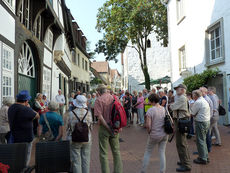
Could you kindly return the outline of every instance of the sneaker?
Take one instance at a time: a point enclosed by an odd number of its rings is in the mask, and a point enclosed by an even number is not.
[[[211,137],[212,140],[217,138],[214,136]]]
[[[212,144],[212,145],[221,147],[223,145],[219,144]]]
[[[186,166],[181,166],[175,170],[178,172],[187,172],[191,171],[191,168],[185,167]]]
[[[178,166],[181,166],[182,164],[179,160],[177,163]]]
[[[205,165],[208,164],[208,161],[204,160],[200,158],[198,158],[192,161],[196,164],[201,164]]]

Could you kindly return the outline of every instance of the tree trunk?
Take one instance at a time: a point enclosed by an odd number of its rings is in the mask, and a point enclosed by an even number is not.
[[[144,66],[143,71],[143,72],[145,79],[145,88],[148,90],[150,90],[150,76],[149,75],[147,66]]]
[[[150,78],[147,65],[147,60],[146,51],[147,47],[145,45],[145,47],[142,52],[143,52],[143,72],[145,79],[145,88],[148,90],[150,90]]]
[[[145,88],[148,90],[150,90],[150,78],[147,65],[146,52],[147,48],[146,44],[147,38],[145,40],[145,45],[144,47],[143,42],[141,45],[142,38],[140,39],[138,38],[136,39],[140,41],[138,42],[137,47],[139,49],[136,49],[139,55],[139,57],[141,64],[141,68],[145,78]],[[143,56],[143,60],[142,58]]]

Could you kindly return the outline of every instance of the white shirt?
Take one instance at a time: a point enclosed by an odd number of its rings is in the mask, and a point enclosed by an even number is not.
[[[65,104],[65,99],[64,95],[57,95],[55,98],[57,103],[58,102],[60,104]]]
[[[205,122],[210,121],[210,108],[208,102],[202,97],[201,97],[197,99],[191,108],[191,114],[195,116],[195,121],[201,122]]]

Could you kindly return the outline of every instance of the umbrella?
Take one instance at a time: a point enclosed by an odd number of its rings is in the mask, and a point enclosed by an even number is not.
[[[171,82],[171,78],[169,76],[165,76],[165,77],[154,80],[150,80],[150,84],[152,85],[161,84],[159,85],[163,84],[167,84]],[[145,82],[143,82],[138,85],[145,85]]]

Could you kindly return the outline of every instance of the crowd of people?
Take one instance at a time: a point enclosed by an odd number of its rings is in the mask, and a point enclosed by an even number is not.
[[[165,151],[169,136],[165,131],[164,126],[166,113],[170,115],[174,121],[176,144],[179,158],[177,172],[182,172],[191,171],[190,152],[189,154],[187,139],[191,139],[194,135],[196,138],[197,151],[192,154],[198,154],[198,158],[193,161],[196,164],[208,164],[210,161],[208,152],[211,152],[212,145],[217,146],[221,146],[221,139],[218,127],[220,101],[217,95],[215,87],[203,87],[188,94],[186,85],[180,84],[172,90],[168,90],[159,86],[149,91],[145,89],[139,92],[135,91],[131,92],[122,90],[117,93],[115,93],[104,85],[99,85],[96,92],[88,95],[79,91],[73,92],[68,100],[68,109],[66,109],[66,99],[61,90],[58,90],[58,94],[54,100],[48,101],[46,94],[38,93],[33,103],[28,91],[21,91],[16,97],[16,103],[14,98],[8,97],[4,98],[3,105],[0,110],[0,143],[29,143],[27,166],[29,165],[32,145],[35,135],[39,140],[46,139],[57,141],[65,140],[64,135],[71,144],[71,162],[74,173],[89,173],[90,165],[90,157],[92,142],[92,136],[93,124],[99,123],[99,157],[101,165],[101,173],[110,173],[108,158],[108,149],[110,145],[112,152],[114,161],[114,173],[122,173],[123,169],[122,160],[120,154],[120,143],[119,132],[114,132],[109,125],[111,118],[111,106],[114,102],[114,95],[124,108],[127,119],[127,127],[137,124],[142,128],[146,128],[149,135],[144,155],[141,172],[142,173],[146,172],[153,149],[158,145],[160,161],[160,173],[166,172],[166,158]],[[73,135],[74,130],[78,122],[84,122],[88,127],[88,141],[76,142]],[[191,126],[188,133],[181,132],[180,127],[182,121],[190,122]],[[67,118],[66,124],[64,124],[64,114]],[[214,144],[211,140],[216,139]]]

